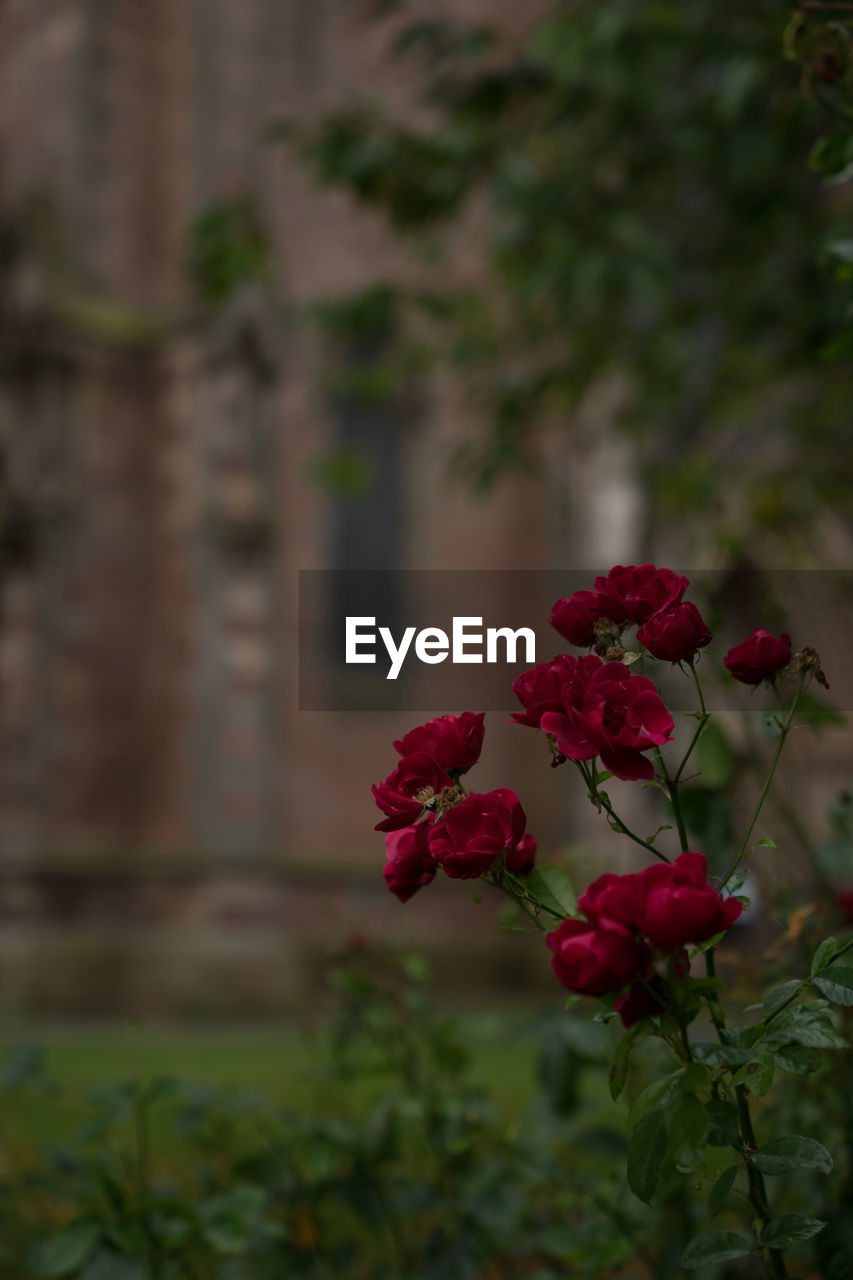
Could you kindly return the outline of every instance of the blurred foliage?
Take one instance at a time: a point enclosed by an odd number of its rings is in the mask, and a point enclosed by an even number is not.
[[[610,1035],[602,1026],[567,1028],[562,1015],[535,1028],[544,1037],[548,1092],[539,1110],[519,1123],[506,1121],[471,1077],[468,1051],[456,1026],[433,1011],[424,993],[425,966],[413,956],[400,967],[358,947],[332,975],[337,1005],[325,1045],[310,1064],[315,1083],[336,1088],[325,1104],[283,1110],[260,1095],[229,1093],[166,1078],[120,1083],[99,1090],[91,1099],[85,1125],[69,1148],[48,1144],[36,1162],[5,1161],[0,1180],[0,1249],[3,1271],[21,1280],[64,1276],[87,1280],[179,1280],[183,1277],[324,1280],[333,1275],[374,1280],[482,1280],[487,1277],[599,1276],[641,1252],[654,1221],[640,1205],[626,1206],[608,1163],[626,1144],[619,1115],[603,1126],[593,1109],[580,1112],[581,1083],[592,1066],[600,1077]],[[3,1087],[8,1091],[44,1089],[44,1064],[38,1056],[24,1051],[10,1060]],[[583,1134],[584,1170],[579,1171],[570,1153]],[[571,1094],[558,1078],[562,1072],[574,1082]]]
[[[207,305],[220,305],[228,300],[236,290],[246,283],[263,283],[269,278],[270,254],[268,238],[254,202],[247,196],[210,206],[203,210],[192,224],[189,234],[188,265],[191,278],[200,299]]]
[[[90,1096],[82,1127],[68,1146],[49,1139],[36,1156],[8,1148],[0,1175],[0,1270],[19,1280],[66,1276],[74,1280],[272,1280],[327,1280],[331,1275],[361,1280],[556,1280],[560,1277],[677,1277],[684,1243],[707,1216],[704,1200],[731,1159],[725,1134],[710,1133],[702,1166],[691,1175],[689,1192],[679,1169],[677,1133],[663,1144],[660,1184],[650,1207],[625,1194],[621,1171],[631,1128],[661,1094],[662,1046],[645,1041],[642,1066],[614,1107],[607,1088],[607,1061],[620,1034],[602,1018],[592,1021],[555,1009],[532,1015],[515,1032],[538,1058],[541,1092],[535,1106],[506,1117],[472,1076],[469,1034],[434,1010],[425,991],[426,967],[415,955],[402,960],[354,942],[329,974],[334,1003],[327,1028],[306,1066],[317,1097],[284,1108],[258,1092],[224,1090],[165,1077],[104,1085]],[[836,1177],[809,1182],[814,1207],[833,1227],[819,1246],[829,1259],[824,1276],[843,1275],[850,1261],[845,1213],[853,1135],[850,1083],[842,1064],[829,1054],[807,1088],[799,1065],[762,1109],[761,1126],[774,1128],[768,1105],[823,1137],[836,1156]],[[56,1089],[41,1054],[24,1050],[8,1058],[2,1084],[8,1106]],[[786,1210],[793,1188],[778,1178],[773,1211]],[[724,1228],[738,1216],[735,1203],[716,1210]],[[794,940],[805,960],[816,934]],[[743,1274],[735,1265],[716,1270],[718,1280]]]
[[[828,29],[839,70],[833,83],[811,13],[785,32],[786,13],[770,0],[744,5],[650,3],[646,0],[551,0],[525,40],[510,47],[499,31],[420,14],[419,5],[388,4],[393,56],[411,70],[414,102],[409,116],[366,101],[347,102],[302,129],[284,125],[318,178],[376,209],[422,261],[423,284],[405,289],[380,280],[360,299],[343,300],[333,324],[348,315],[357,334],[365,300],[378,299],[398,316],[404,338],[459,372],[486,429],[461,445],[453,468],[482,486],[509,467],[538,462],[541,426],[556,419],[570,428],[576,408],[593,388],[608,380],[622,389],[617,419],[635,435],[654,520],[678,518],[703,546],[713,537],[733,555],[745,551],[762,532],[806,557],[813,524],[825,506],[849,514],[853,439],[846,422],[851,389],[849,364],[821,362],[820,353],[844,354],[849,344],[844,297],[833,288],[828,266],[846,283],[853,271],[845,185],[853,152],[845,97],[850,77],[846,28],[814,5],[816,27]],[[479,263],[480,283],[457,288],[451,262],[459,249]]]

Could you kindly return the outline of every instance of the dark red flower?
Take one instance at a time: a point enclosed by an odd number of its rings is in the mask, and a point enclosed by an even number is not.
[[[847,924],[853,924],[853,888],[836,891],[835,899],[836,903]]]
[[[377,805],[388,817],[376,825],[376,829],[388,832],[406,827],[416,822],[423,812],[426,804],[445,789],[455,787],[454,779],[438,765],[433,758],[423,753],[406,756],[397,768],[380,784],[373,786],[372,791]]]
[[[401,902],[406,902],[422,887],[429,883],[436,875],[437,865],[429,850],[429,829],[433,820],[430,814],[428,821],[386,834],[386,863],[383,874],[389,890],[396,895]]]
[[[460,715],[444,715],[431,720],[407,733],[402,739],[393,744],[398,753],[404,757],[422,753],[428,755],[447,772],[464,773],[478,761],[484,738],[484,713],[465,712]]]
[[[760,629],[753,632],[751,636],[731,649],[722,660],[724,664],[734,677],[741,682],[752,685],[756,685],[772,676],[789,664],[791,660],[791,639],[787,633],[782,633],[778,638],[766,631]]]
[[[505,854],[507,867],[517,874],[525,874],[532,868],[537,844],[530,836],[525,836],[526,816],[517,796],[510,788],[500,788],[488,793],[473,793],[447,811],[443,820],[432,828],[429,838],[431,854],[450,878],[474,878],[489,870],[500,855]]]
[[[551,966],[558,979],[569,990],[581,995],[600,996],[619,990],[638,975],[645,962],[644,951],[630,930],[623,925],[606,919],[591,923],[577,919],[567,919],[547,935],[546,942],[552,953]]]
[[[602,918],[607,918],[632,929],[636,928],[637,885],[637,874],[620,874],[606,873],[590,884],[578,901],[578,908],[590,921],[595,922]]]
[[[637,630],[637,638],[649,651],[656,658],[673,663],[683,661],[710,642],[712,635],[695,605],[689,601],[667,606],[655,614]]]
[[[619,1014],[624,1028],[629,1028],[642,1018],[659,1014],[667,1003],[668,992],[666,985],[661,978],[652,973],[648,978],[633,983],[629,990],[614,1001],[614,1009]]]
[[[596,592],[608,603],[613,612],[606,612],[603,616],[614,617],[616,621],[643,622],[659,611],[679,602],[689,584],[688,579],[665,568],[658,568],[650,563],[637,566],[614,566],[605,577],[596,577],[595,582]]]
[[[632,675],[628,667],[620,662],[604,662],[596,655],[586,655],[578,660],[573,678],[564,691],[562,712],[546,712],[541,718],[541,728],[554,736],[559,749],[570,759],[585,760],[600,756],[603,765],[617,777],[628,780],[639,779],[650,780],[655,776],[652,764],[641,754],[672,739],[674,723],[650,679]]]
[[[524,713],[512,713],[511,720],[539,729],[542,715],[547,711],[561,711],[563,706],[562,697],[564,689],[574,674],[578,659],[566,654],[561,654],[522,673],[513,683],[512,690],[526,709]]]
[[[667,949],[702,942],[727,929],[742,914],[742,904],[734,897],[723,898],[707,881],[707,861],[700,852],[685,852],[671,864],[657,863],[636,875],[637,904],[635,911],[636,924],[653,945]]]
[[[608,618],[617,623],[624,622],[626,617],[624,610],[620,608],[616,602],[602,595],[598,591],[583,590],[575,592],[571,597],[559,600],[554,604],[549,621],[559,634],[572,644],[583,647],[593,643],[595,623],[602,618]]]

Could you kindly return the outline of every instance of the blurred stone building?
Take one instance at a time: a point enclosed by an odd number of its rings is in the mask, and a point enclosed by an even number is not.
[[[370,412],[324,394],[317,378],[318,338],[296,320],[304,303],[370,282],[395,259],[378,224],[337,196],[317,194],[291,154],[263,137],[269,122],[350,93],[400,94],[383,58],[384,35],[353,2],[284,0],[3,0],[0,11],[0,444],[2,451],[2,623],[0,627],[0,818],[3,1005],[24,1010],[263,1009],[299,996],[321,956],[352,932],[427,941],[440,926],[473,968],[505,945],[493,918],[450,885],[437,887],[433,905],[402,913],[379,879],[382,851],[368,785],[393,767],[390,742],[422,715],[299,713],[297,691],[297,574],[302,568],[506,568],[559,562],[559,539],[530,481],[518,479],[479,503],[446,480],[446,457],[462,426],[451,389],[438,387],[416,416],[400,405]],[[199,307],[187,268],[189,230],[204,210],[250,201],[271,240],[272,277],[210,309]],[[493,717],[482,788],[538,772],[498,717]],[[316,481],[323,459],[344,447],[364,453],[370,484],[354,498]],[[546,842],[562,832],[560,805],[550,798],[537,821]]]
[[[322,390],[320,338],[302,319],[306,306],[406,268],[378,222],[337,194],[318,193],[291,152],[264,136],[270,121],[309,115],[344,96],[377,95],[393,107],[405,101],[405,79],[385,58],[386,33],[352,0],[0,0],[0,1007],[21,1011],[260,1013],[303,1002],[316,989],[318,966],[352,934],[428,946],[456,985],[495,981],[505,989],[548,969],[529,940],[495,930],[495,910],[445,880],[402,909],[381,883],[382,845],[369,786],[393,768],[392,740],[430,713],[300,711],[298,694],[299,570],[600,567],[635,556],[640,508],[628,453],[598,428],[556,448],[545,481],[516,475],[485,499],[448,477],[447,461],[467,426],[454,389],[440,380],[419,401],[368,408]],[[252,209],[269,240],[270,274],[201,307],[188,267],[190,230],[207,210]],[[521,794],[546,856],[585,824],[525,737],[492,715],[477,789],[510,784]],[[531,9],[500,0],[454,2],[454,15],[505,20],[508,36],[532,19]],[[359,457],[367,482],[355,492],[321,483],[329,458]]]

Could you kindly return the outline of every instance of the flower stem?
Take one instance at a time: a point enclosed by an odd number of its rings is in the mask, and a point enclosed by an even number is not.
[[[649,840],[643,838],[630,829],[622,819],[618,816],[613,808],[607,793],[598,789],[597,778],[594,763],[591,770],[585,767],[584,762],[575,761],[587,785],[590,799],[594,804],[605,810],[611,820],[610,824],[617,833],[625,835],[634,842],[652,853],[655,857],[664,862],[668,863],[672,860],[664,854]]]
[[[720,882],[719,889],[723,889],[737,869],[747,850],[748,843],[769,791],[781,753],[788,735],[804,689],[807,672],[802,670],[799,677],[798,685],[785,719],[781,724],[777,746],[766,777],[748,825],[735,857]]]
[[[682,851],[687,852],[689,848],[687,833],[678,795],[678,784],[677,777],[672,777],[669,773],[661,751],[659,747],[655,747],[655,756],[668,791],[668,795],[675,819]]]
[[[763,1175],[752,1163],[751,1154],[757,1146],[749,1109],[749,1104],[745,1086],[741,1084],[736,1087],[736,1095],[740,1141],[740,1147],[733,1148],[745,1157],[749,1188],[749,1199],[757,1218],[764,1227],[771,1218]],[[781,1252],[764,1247],[765,1270],[768,1277],[786,1277],[788,1273]],[[722,1010],[715,997],[706,998],[719,1042],[725,1043],[725,1018]],[[712,978],[716,977],[714,947],[705,952],[707,977]]]

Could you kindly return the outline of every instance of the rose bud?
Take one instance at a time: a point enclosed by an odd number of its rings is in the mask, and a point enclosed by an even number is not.
[[[707,861],[701,853],[685,852],[671,864],[655,864],[637,875],[638,902],[636,912],[637,925],[654,946],[668,949],[702,942],[727,929],[742,914],[742,904],[734,897],[723,898],[707,881]]]
[[[594,924],[577,919],[567,919],[545,937],[547,944],[554,954],[551,959],[551,966],[558,979],[569,990],[581,995],[600,996],[619,990],[637,975],[645,959],[643,952],[629,929],[619,923],[603,919]]]
[[[562,698],[563,690],[574,674],[578,659],[566,654],[560,654],[522,673],[513,683],[512,689],[526,710],[522,713],[512,713],[511,720],[539,729],[542,715],[547,711],[561,711],[563,706]]]
[[[595,624],[602,618],[608,618],[617,623],[625,621],[627,615],[612,601],[592,590],[582,590],[574,593],[570,598],[561,599],[554,604],[549,621],[559,634],[572,644],[583,647],[593,643],[595,636]]]
[[[433,880],[438,867],[429,850],[429,829],[433,820],[430,814],[427,821],[386,834],[386,863],[383,874],[388,888],[402,902],[406,902],[421,888]]]
[[[399,741],[394,742],[395,749],[403,757],[422,753],[428,755],[447,772],[464,773],[478,761],[484,738],[484,713],[465,712],[460,715],[446,715],[433,719],[409,732]]]
[[[632,675],[628,667],[620,662],[604,662],[593,654],[578,659],[574,677],[564,692],[562,713],[547,712],[542,716],[541,729],[553,735],[560,751],[570,759],[585,760],[600,756],[603,767],[622,780],[653,780],[653,765],[642,753],[671,740],[675,724],[650,679]]]
[[[738,681],[754,686],[771,677],[790,663],[791,657],[791,641],[788,633],[782,633],[778,638],[768,632],[758,629],[750,637],[732,648],[722,660],[725,666]]]
[[[595,922],[602,918],[606,918],[632,929],[636,928],[637,886],[637,876],[633,874],[618,875],[611,873],[606,873],[590,884],[578,901],[578,908],[590,921]]]
[[[505,852],[507,867],[517,874],[524,874],[532,868],[536,847],[532,837],[525,836],[526,816],[516,794],[508,788],[500,788],[485,794],[473,793],[447,811],[443,821],[433,826],[429,838],[431,854],[450,878],[475,878],[488,871],[499,857]]]
[[[643,622],[659,611],[679,602],[689,584],[688,579],[665,568],[656,568],[652,563],[638,566],[614,566],[605,577],[596,577],[595,582],[596,592],[608,601],[617,614],[604,612],[604,616],[618,616],[621,611],[621,620]]]
[[[707,645],[713,637],[694,603],[683,602],[670,606],[656,613],[637,630],[637,638],[655,658],[675,663],[689,659],[698,649]]]
[[[388,816],[375,829],[388,832],[406,827],[416,822],[429,802],[446,788],[454,788],[455,782],[429,755],[419,753],[404,758],[396,770],[380,784],[373,786],[372,790],[377,806]]]

